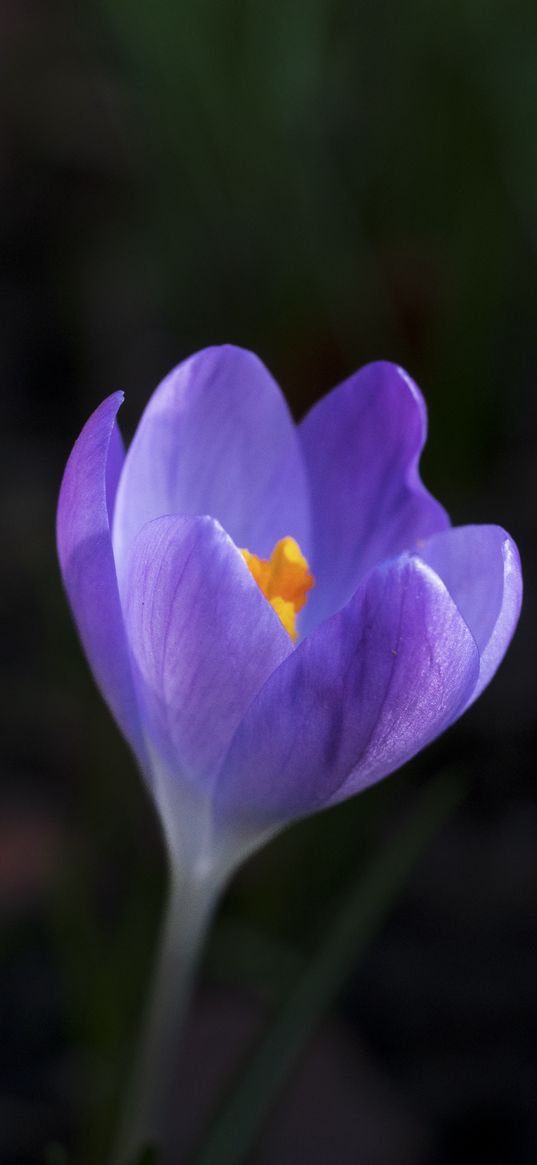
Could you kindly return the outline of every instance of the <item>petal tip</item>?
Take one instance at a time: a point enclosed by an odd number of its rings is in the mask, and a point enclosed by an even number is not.
[[[427,409],[424,397],[421,391],[416,383],[410,375],[402,366],[394,365],[395,370],[404,383],[406,387],[410,392],[413,399],[418,407],[421,415],[423,427],[423,442],[424,444],[427,436]]]

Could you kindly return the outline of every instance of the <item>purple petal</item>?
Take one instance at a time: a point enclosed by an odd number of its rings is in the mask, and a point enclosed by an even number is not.
[[[115,504],[119,482],[125,459],[125,453],[123,441],[117,424],[114,424],[109,444],[106,468],[106,490],[107,510],[110,528],[112,528]]]
[[[209,518],[165,517],[146,525],[135,540],[126,590],[125,615],[137,683],[144,702],[145,729],[149,750],[178,778],[206,785],[220,762],[247,707],[268,676],[293,650],[291,641],[269,603],[264,598],[237,548],[218,523]]]
[[[495,526],[468,526],[450,530],[432,537],[419,551],[419,556],[438,573],[455,601],[477,644],[481,657],[479,678],[468,704],[474,701],[494,675],[509,645],[518,621],[522,598],[522,576],[518,551],[513,541],[502,528]]]
[[[295,427],[278,386],[256,356],[240,349],[228,346],[204,350],[179,365],[155,391],[144,413],[126,459],[118,493],[114,529],[114,545],[119,572],[122,578],[128,549],[140,529],[151,519],[170,514],[209,515],[217,519],[237,544],[267,558],[279,538],[292,534],[307,555],[309,539],[309,506],[305,470]]]
[[[145,754],[118,590],[109,523],[109,511],[112,507],[121,461],[121,443],[116,428],[116,415],[124,396],[118,392],[107,398],[92,415],[84,427],[69,457],[61,486],[57,515],[57,543],[62,576],[79,634],[96,682],[120,727],[146,771]]]
[[[445,511],[421,484],[418,467],[427,432],[425,403],[417,386],[399,367],[381,361],[363,368],[316,404],[298,427],[310,480],[314,539],[312,567],[317,583],[302,620],[301,630],[305,633],[347,602],[369,570],[382,560],[413,548],[417,541],[450,525]]]
[[[468,702],[479,672],[479,655],[476,644],[448,591],[437,575],[417,557],[404,555],[373,570],[344,609],[322,624],[272,675],[251,706],[237,732],[216,783],[217,808],[224,818],[243,817],[245,824],[269,826],[315,810],[362,790],[400,766],[446,728]]]

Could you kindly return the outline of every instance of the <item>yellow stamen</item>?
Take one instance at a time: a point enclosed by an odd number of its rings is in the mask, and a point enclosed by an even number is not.
[[[254,578],[264,595],[271,604],[291,638],[296,641],[298,634],[296,630],[296,616],[303,608],[307,600],[307,594],[314,584],[314,578],[310,572],[308,563],[303,555],[297,542],[291,537],[285,537],[277,543],[269,559],[262,559],[245,549],[240,550]]]

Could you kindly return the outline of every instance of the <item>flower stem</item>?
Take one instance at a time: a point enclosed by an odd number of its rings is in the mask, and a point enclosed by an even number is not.
[[[183,1025],[204,940],[221,887],[221,880],[205,876],[188,876],[173,870],[163,932],[155,969],[149,1007],[141,1035],[139,1055],[124,1117],[116,1160],[117,1165],[131,1165],[149,1144],[159,1148],[159,1165],[174,1162],[174,1125],[177,1121],[178,1097],[176,1093],[177,1060]]]
[[[267,1030],[243,1066],[235,1088],[225,1095],[212,1123],[205,1132],[203,1143],[190,1159],[195,1165],[238,1165],[254,1154],[256,1141],[286,1078],[295,1067],[323,1016],[333,1003],[351,971],[365,954],[438,830],[445,824],[465,794],[466,787],[461,775],[447,771],[442,773],[419,794],[411,811],[395,832],[335,903],[318,949],[308,962]]]

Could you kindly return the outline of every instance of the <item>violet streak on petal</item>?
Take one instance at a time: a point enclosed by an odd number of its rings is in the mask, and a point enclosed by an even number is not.
[[[310,521],[307,482],[295,427],[280,389],[259,359],[253,354],[231,346],[205,349],[178,366],[158,387],[145,410],[127,456],[119,488],[114,525],[114,547],[121,581],[125,572],[125,561],[135,536],[146,522],[167,514],[207,515],[217,518],[238,547],[242,547],[267,558],[278,540],[291,533],[308,558]]]
[[[115,423],[111,433],[106,466],[106,492],[107,510],[110,529],[112,529],[117,491],[125,459],[125,453],[123,441],[117,423]]]
[[[316,404],[298,427],[309,476],[314,519],[313,554],[310,563],[318,583],[300,624],[305,634],[349,600],[359,582],[376,563],[414,547],[417,541],[449,526],[449,520],[443,508],[427,491],[419,478],[419,458],[426,439],[427,426],[425,403],[417,386],[401,369],[387,362],[378,362],[361,369]]]

